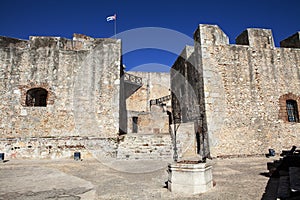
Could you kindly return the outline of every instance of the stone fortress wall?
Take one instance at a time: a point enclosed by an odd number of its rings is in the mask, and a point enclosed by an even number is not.
[[[59,37],[30,37],[29,41],[5,37],[0,37],[1,97],[2,101],[0,109],[0,151],[5,153],[7,158],[53,158],[72,157],[74,152],[79,150],[84,158],[91,156],[102,158],[139,159],[171,158],[171,138],[169,134],[169,117],[161,106],[150,107],[150,100],[162,97],[170,94],[169,88],[170,84],[169,73],[161,73],[133,72],[126,73],[137,77],[142,83],[136,83],[126,79],[121,62],[121,40],[93,38],[75,33],[72,40]],[[138,134],[126,137],[119,135],[132,132],[132,116],[138,116]],[[164,133],[158,135],[154,133]]]
[[[169,73],[127,72],[134,76],[141,77],[142,83],[133,83],[126,81],[121,61],[121,41],[112,39],[99,39],[77,34],[71,40],[58,37],[32,37],[28,40],[0,37],[0,95],[1,99],[0,110],[0,151],[5,153],[9,158],[52,158],[71,157],[75,151],[80,151],[85,156],[113,157],[123,159],[142,159],[173,158],[174,131],[177,135],[176,144],[179,158],[193,156],[199,154],[203,157],[214,157],[264,154],[270,148],[274,148],[278,152],[300,142],[299,117],[292,123],[287,111],[287,102],[292,103],[299,112],[300,96],[300,45],[299,32],[282,41],[280,48],[275,47],[271,30],[263,29],[248,29],[238,36],[235,44],[230,44],[227,35],[217,25],[199,25],[194,35],[195,45],[185,47]],[[172,93],[172,102],[168,96]],[[177,124],[170,126],[171,121]]]
[[[283,149],[289,148],[300,143],[300,128],[299,119],[295,122],[289,122],[287,110],[287,100],[292,100],[297,103],[296,107],[299,111],[300,83],[300,43],[299,32],[281,42],[281,48],[275,47],[271,30],[265,29],[248,29],[236,38],[236,44],[229,44],[229,40],[225,33],[216,25],[208,25],[200,24],[194,34],[195,43],[192,54],[189,47],[185,48],[183,56],[180,61],[175,62],[171,75],[172,93],[174,88],[182,88],[181,94],[179,89],[174,91],[178,103],[173,105],[174,111],[181,118],[181,123],[188,122],[198,122],[198,131],[204,138],[208,137],[208,149],[212,157],[234,155],[248,155],[263,154],[267,152],[269,147],[279,152]],[[182,87],[174,77],[179,74],[187,80]],[[187,102],[179,100],[186,94],[186,98],[191,100]],[[194,101],[200,103],[196,107],[188,104]],[[186,89],[190,87],[194,90],[192,94]],[[184,57],[188,51],[190,56]]]
[[[121,40],[105,39],[96,39],[78,34],[74,34],[73,40],[57,37],[32,37],[28,40],[22,40],[4,37],[0,37],[0,92],[1,101],[0,108],[0,144],[1,150],[8,154],[33,157],[60,157],[64,154],[68,155],[77,148],[84,149],[91,145],[91,149],[97,142],[100,147],[103,142],[109,151],[116,148],[115,144],[107,145],[107,140],[101,140],[109,138],[116,139],[119,131],[119,99],[121,63]],[[94,142],[89,142],[92,137]],[[43,96],[47,98],[42,100]]]

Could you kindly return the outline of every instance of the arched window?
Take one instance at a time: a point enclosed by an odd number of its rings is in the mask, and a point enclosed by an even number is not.
[[[288,118],[289,123],[290,122],[299,122],[299,118],[298,111],[297,102],[294,100],[286,100],[286,106]]]
[[[26,103],[25,101],[26,106],[39,107],[46,107],[47,105],[47,99],[48,91],[42,88],[35,88],[28,90],[26,94]]]

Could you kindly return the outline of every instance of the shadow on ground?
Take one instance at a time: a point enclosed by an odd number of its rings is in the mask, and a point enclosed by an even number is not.
[[[286,151],[282,151],[280,158],[272,162],[268,162],[267,165],[268,172],[261,173],[260,175],[265,176],[270,178],[268,182],[261,200],[278,200],[276,199],[283,200],[300,200],[300,150],[297,150],[297,146],[293,146],[290,150]]]

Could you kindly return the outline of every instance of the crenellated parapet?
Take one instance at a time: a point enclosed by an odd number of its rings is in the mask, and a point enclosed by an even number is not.
[[[275,48],[272,30],[268,29],[256,28],[248,28],[241,33],[241,34],[237,36],[235,40],[237,45],[246,45],[250,47],[257,48],[262,48],[273,49]],[[196,30],[194,34],[194,39],[196,43],[195,45],[207,46],[224,45],[229,45],[229,39],[228,37],[219,26],[216,25],[200,24]],[[296,32],[296,33],[280,42],[280,47],[289,48],[300,48],[300,32]]]
[[[31,36],[30,35],[29,40],[24,40],[13,38],[8,37],[0,36],[0,48],[12,48],[29,49],[50,48],[60,50],[76,50],[74,51],[83,50],[90,50],[96,46],[104,41],[111,41],[114,39],[104,38],[94,38],[81,34],[74,33],[72,39],[63,38],[63,37],[40,36]]]
[[[0,36],[0,49],[3,48],[13,48],[11,47],[26,48],[28,46],[28,42],[27,40],[23,40],[9,37]]]

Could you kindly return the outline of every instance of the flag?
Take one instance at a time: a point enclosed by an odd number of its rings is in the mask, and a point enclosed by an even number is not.
[[[105,19],[108,21],[116,20],[116,14],[112,15],[114,16],[110,16]]]

